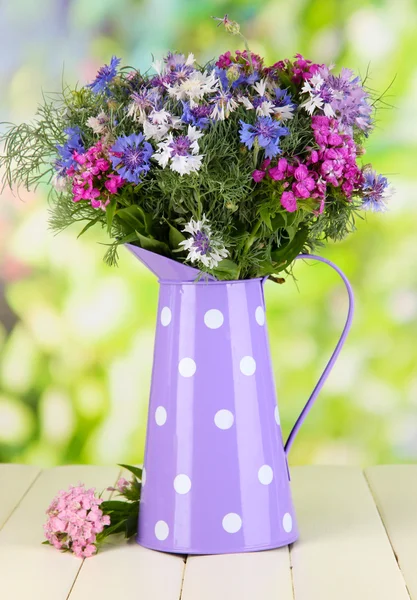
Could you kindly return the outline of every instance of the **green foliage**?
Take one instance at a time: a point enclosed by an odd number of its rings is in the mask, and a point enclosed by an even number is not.
[[[281,197],[288,184],[265,177],[261,183],[256,183],[252,176],[253,170],[261,168],[265,153],[256,142],[250,151],[239,141],[241,122],[254,123],[256,114],[241,105],[225,119],[213,122],[200,141],[200,152],[204,158],[199,172],[183,176],[167,168],[154,166],[139,185],[125,184],[109,201],[104,211],[98,210],[85,201],[74,202],[70,184],[65,191],[51,193],[51,229],[59,231],[78,221],[88,221],[79,234],[84,234],[93,225],[100,224],[113,240],[104,258],[108,265],[116,264],[118,257],[117,246],[128,241],[145,249],[182,261],[189,260],[179,245],[184,241],[183,228],[191,219],[200,220],[205,216],[214,234],[228,250],[228,258],[210,272],[221,279],[249,278],[278,273],[287,269],[299,252],[313,250],[328,240],[341,240],[354,229],[354,217],[359,205],[357,201],[348,201],[341,189],[328,184],[325,210],[319,215],[319,202],[313,198],[298,201],[298,210],[291,214],[281,205]],[[120,136],[139,132],[141,127],[128,112],[127,108],[132,90],[147,82],[151,76],[123,68],[111,84],[111,93],[94,94],[88,86],[73,90],[66,86],[61,94],[45,97],[33,124],[13,126],[4,134],[5,152],[0,161],[5,170],[4,183],[22,185],[28,188],[51,176],[56,158],[56,144],[65,142],[64,131],[69,127],[79,129],[84,147],[89,148],[98,142],[99,136],[87,123],[90,117],[103,113],[108,119],[105,140],[108,148]],[[290,133],[281,140],[282,155],[296,164],[304,160],[316,146],[310,117],[300,105],[303,100],[300,90],[293,82],[290,62],[286,69],[277,71],[278,85],[291,91],[298,106],[293,118],[285,122]],[[175,117],[182,117],[182,103],[168,96],[164,105]],[[355,138],[359,151],[364,138],[361,131],[355,129]],[[211,269],[198,265],[205,271]]]

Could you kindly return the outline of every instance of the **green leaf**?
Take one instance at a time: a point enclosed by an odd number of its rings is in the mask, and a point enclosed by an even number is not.
[[[142,480],[142,469],[138,467],[133,466],[124,464],[119,464],[119,466],[129,471],[135,475],[138,479]]]
[[[239,273],[239,269],[238,265],[234,262],[228,259],[223,259],[212,272],[220,279],[237,279]]]
[[[120,220],[132,230],[139,231],[144,234],[149,232],[150,221],[149,220],[149,215],[146,215],[140,207],[136,205],[133,205],[117,210],[115,214],[115,217]]]
[[[42,545],[51,545],[49,541],[47,540],[46,540],[42,542]]]
[[[106,208],[107,230],[109,235],[111,235],[112,225],[117,206],[117,198],[114,194]]]
[[[287,244],[283,247],[271,252],[271,256],[272,260],[280,266],[280,270],[285,269],[295,258],[302,250],[304,246],[307,239],[308,233],[308,229],[305,227],[301,227],[295,235],[291,242]]]
[[[127,502],[125,501],[111,500],[107,500],[109,501],[103,501],[100,506],[101,509],[107,512],[111,511],[112,512],[120,512],[125,513],[129,512],[129,506]]]
[[[169,242],[172,249],[178,249],[180,243],[186,239],[184,235],[174,227],[170,224],[169,225]]]
[[[165,243],[149,237],[146,237],[136,230],[137,238],[139,241],[142,248],[159,254],[166,255],[170,255],[170,250],[167,244]]]
[[[263,206],[259,211],[260,216],[262,220],[267,226],[270,230],[273,230],[270,213],[269,209],[267,207]]]
[[[271,228],[274,232],[275,231],[286,226],[287,222],[286,214],[282,212],[278,212],[271,220]]]
[[[98,214],[96,218],[88,222],[86,225],[77,236],[77,239],[82,235],[94,225],[99,221],[101,220],[102,216],[101,214]]]

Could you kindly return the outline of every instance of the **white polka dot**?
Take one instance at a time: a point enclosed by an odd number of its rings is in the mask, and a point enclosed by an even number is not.
[[[189,477],[184,474],[180,474],[175,477],[174,482],[174,487],[175,491],[179,494],[186,494],[190,491],[191,487],[191,481]]]
[[[272,468],[268,465],[264,465],[259,469],[258,474],[258,478],[260,482],[264,485],[268,485],[272,482],[273,478],[273,472]]]
[[[162,406],[158,406],[155,412],[155,418],[156,424],[160,426],[164,425],[167,419],[167,413],[166,409]]]
[[[188,357],[181,359],[179,363],[179,370],[180,374],[184,377],[191,377],[195,374],[196,370],[196,364],[194,360],[191,358]]]
[[[285,513],[285,514],[282,521],[284,530],[288,533],[292,531],[292,518],[290,514],[289,513]]]
[[[205,313],[204,318],[204,322],[207,327],[211,329],[216,329],[222,326],[224,319],[223,315],[221,311],[217,309],[210,309]]]
[[[242,519],[238,514],[234,513],[229,513],[225,515],[222,521],[222,525],[225,531],[229,533],[234,533],[238,532],[241,528],[242,524]]]
[[[158,540],[162,541],[166,540],[169,534],[169,529],[168,524],[164,521],[161,520],[156,523],[154,531],[155,531],[155,535]]]
[[[256,363],[253,357],[249,356],[246,356],[241,359],[240,364],[240,369],[243,374],[247,376],[250,376],[254,374],[256,370]]]
[[[280,425],[280,417],[279,413],[278,406],[276,406],[274,411],[274,415],[276,423],[279,425]]]
[[[169,325],[171,321],[172,315],[171,311],[168,307],[164,306],[161,312],[160,319],[162,325],[165,326]]]
[[[257,322],[260,326],[263,326],[265,323],[265,312],[263,308],[264,307],[258,306],[256,309],[255,313],[255,317]]]
[[[234,420],[234,416],[232,412],[226,409],[222,409],[215,413],[214,420],[215,424],[219,429],[226,430],[232,427]]]

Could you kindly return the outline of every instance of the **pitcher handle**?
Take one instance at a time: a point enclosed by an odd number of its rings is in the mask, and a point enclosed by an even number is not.
[[[312,259],[326,264],[336,271],[343,281],[345,285],[348,294],[349,302],[347,318],[341,335],[335,348],[320,378],[307,402],[302,410],[289,435],[284,448],[287,456],[294,440],[300,428],[317,397],[323,385],[331,371],[345,341],[351,326],[354,309],[354,297],[352,288],[345,274],[333,263],[329,260],[316,255],[305,254],[301,254],[296,257],[296,260],[301,259]]]

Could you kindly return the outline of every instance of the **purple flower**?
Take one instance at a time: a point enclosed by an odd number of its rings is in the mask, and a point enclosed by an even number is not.
[[[59,155],[59,159],[55,163],[55,168],[58,172],[60,176],[66,176],[68,171],[71,167],[76,168],[78,167],[78,163],[74,159],[74,153],[83,154],[85,150],[81,137],[81,132],[78,126],[73,128],[68,128],[64,130],[68,137],[67,141],[62,145],[55,145]]]
[[[121,177],[129,182],[137,184],[141,183],[141,177],[142,173],[146,174],[150,168],[150,164],[149,160],[153,152],[153,149],[150,143],[146,142],[142,133],[138,134],[132,134],[129,136],[123,136],[118,138],[110,150],[112,154],[111,158],[113,166]]]
[[[331,75],[327,68],[323,67],[322,72],[325,79],[325,87],[330,90],[333,97],[330,101],[331,105],[336,117],[347,133],[351,133],[353,125],[367,133],[372,125],[371,115],[373,110],[368,101],[369,96],[363,87],[359,77],[355,76],[350,69],[343,68],[339,76]]]
[[[94,81],[86,87],[90,87],[94,94],[98,94],[104,92],[109,94],[109,86],[115,77],[117,73],[117,68],[119,64],[121,59],[114,56],[111,58],[110,65],[105,65],[99,69],[96,77]]]
[[[254,125],[246,123],[240,120],[241,127],[240,132],[240,140],[251,150],[255,141],[265,150],[265,158],[272,158],[281,152],[279,145],[280,137],[290,134],[287,128],[282,126],[270,117],[258,117]]]
[[[210,123],[210,115],[212,111],[212,107],[208,105],[197,105],[191,108],[189,102],[182,101],[183,113],[181,119],[184,123],[195,126],[200,129],[206,129]]]
[[[387,178],[381,175],[377,175],[375,170],[368,169],[363,170],[363,182],[360,190],[363,195],[363,199],[362,208],[366,210],[370,210],[374,212],[382,212],[387,209],[386,202],[389,196],[388,189],[389,186]]]

